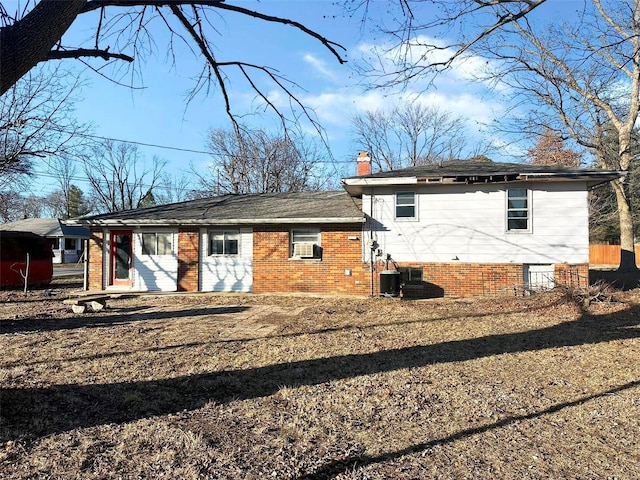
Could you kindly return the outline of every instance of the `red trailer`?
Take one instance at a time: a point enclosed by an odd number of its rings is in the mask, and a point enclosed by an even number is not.
[[[25,286],[23,276],[26,271],[27,254],[29,254],[29,266],[28,285],[45,285],[51,283],[53,272],[53,266],[52,262],[53,254],[51,240],[29,232],[11,231],[0,231],[0,288]]]

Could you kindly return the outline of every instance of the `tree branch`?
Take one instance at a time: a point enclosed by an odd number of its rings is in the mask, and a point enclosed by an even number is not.
[[[0,28],[0,95],[2,95],[39,62],[43,60],[75,20],[85,5],[86,0],[66,0],[62,2],[55,0],[41,0],[27,15],[13,24]]]
[[[134,58],[128,55],[120,53],[112,53],[107,50],[109,49],[91,49],[77,48],[79,49],[67,50],[55,50],[48,53],[46,57],[42,61],[65,59],[74,58],[72,59],[77,59],[85,57],[99,57],[105,60],[116,59],[124,60],[128,62],[133,62]]]
[[[341,65],[347,62],[338,52],[338,48],[346,52],[346,50],[343,46],[330,40],[300,23],[286,18],[267,15],[257,11],[225,3],[225,0],[113,0],[89,0],[86,4],[83,13],[110,6],[118,6],[122,7],[131,6],[152,6],[156,8],[167,6],[171,8],[175,14],[175,8],[182,6],[206,6],[234,12],[251,17],[273,23],[277,23],[290,26],[299,30],[321,42],[336,58]],[[546,0],[537,0],[541,2]]]

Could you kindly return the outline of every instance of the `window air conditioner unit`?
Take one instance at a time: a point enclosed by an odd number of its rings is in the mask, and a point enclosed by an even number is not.
[[[308,243],[295,243],[294,246],[293,257],[314,257],[314,244]]]

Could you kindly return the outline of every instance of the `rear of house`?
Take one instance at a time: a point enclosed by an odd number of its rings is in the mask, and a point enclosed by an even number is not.
[[[363,210],[367,217],[363,238],[372,248],[373,262],[388,264],[390,260],[401,272],[404,293],[419,296],[468,296],[510,291],[519,292],[553,287],[556,282],[585,285],[588,281],[589,249],[588,238],[588,188],[616,177],[620,172],[486,162],[452,161],[439,164],[373,174],[362,168],[363,175],[342,180],[345,188],[352,195],[362,199]]]
[[[142,291],[283,292],[334,293],[367,295],[369,286],[362,260],[362,225],[366,221],[357,201],[344,192],[306,192],[253,195],[229,195],[162,206],[88,217],[81,221],[91,229],[88,282],[90,289]]]
[[[91,229],[88,284],[94,290],[289,293],[373,295],[390,294],[421,297],[478,295],[549,288],[558,282],[584,285],[588,280],[588,188],[620,176],[621,172],[486,162],[458,161],[371,174],[369,156],[361,155],[358,162],[359,176],[343,179],[344,192],[311,192],[224,196],[83,218],[80,222]]]

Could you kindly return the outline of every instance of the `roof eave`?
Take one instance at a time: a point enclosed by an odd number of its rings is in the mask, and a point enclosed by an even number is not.
[[[357,177],[346,178],[341,180],[342,185],[349,195],[354,196],[362,195],[365,189],[369,188],[400,185],[413,185],[417,183],[418,179],[414,176],[408,177],[377,178]]]
[[[365,177],[353,177],[341,180],[343,187],[351,196],[361,196],[367,189],[377,187],[388,187],[408,185],[439,185],[446,184],[450,185],[472,183],[484,183],[480,181],[466,182],[455,180],[464,177],[471,179],[478,177],[492,177],[491,183],[505,183],[535,181],[553,182],[558,181],[584,181],[590,186],[602,184],[623,176],[626,172],[620,171],[585,171],[573,173],[569,172],[564,173],[552,172],[510,173],[470,174],[431,176],[369,178]]]
[[[201,226],[252,225],[295,224],[342,224],[365,223],[366,220],[364,216],[359,216],[355,217],[329,217],[307,218],[276,218],[254,219],[189,219],[185,220],[173,219],[160,219],[156,220],[146,219],[142,220],[130,219],[77,220],[80,224],[90,227],[111,227],[115,226],[122,227],[126,226],[133,227]]]

